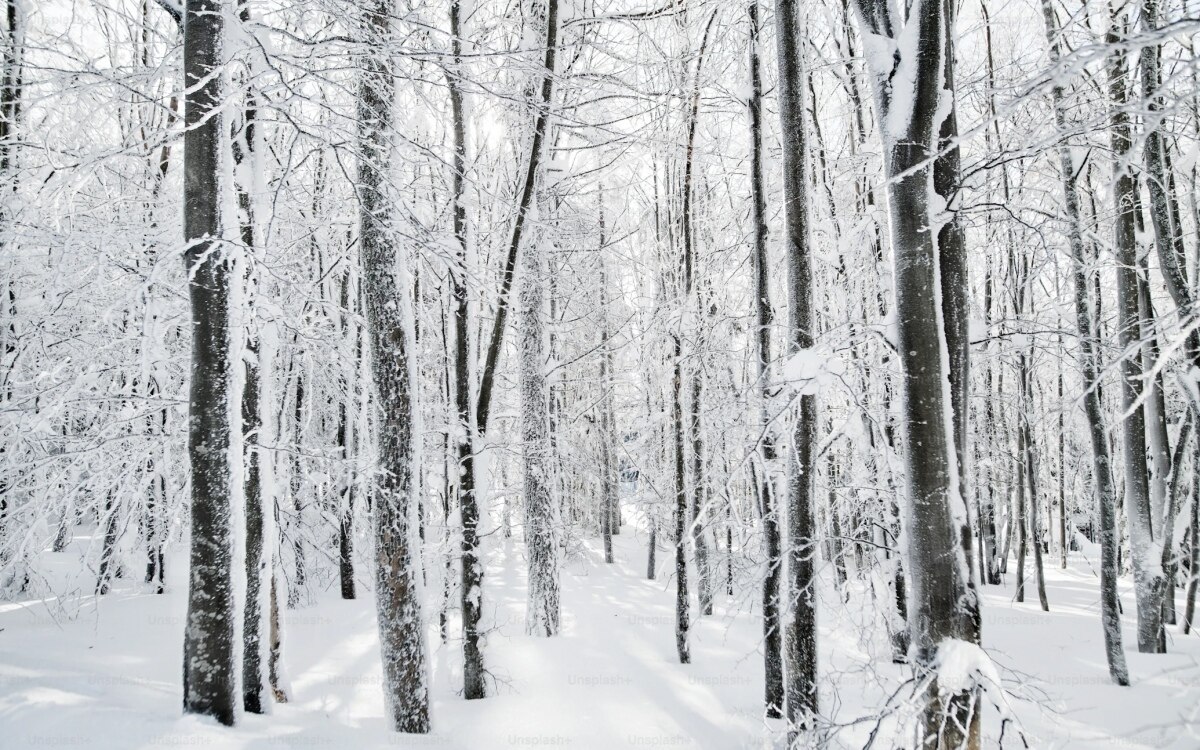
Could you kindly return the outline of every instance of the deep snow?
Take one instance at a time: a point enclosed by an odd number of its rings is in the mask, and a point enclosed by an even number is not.
[[[782,725],[761,718],[760,619],[747,611],[759,597],[752,588],[734,597],[718,596],[716,616],[698,619],[692,634],[692,666],[675,663],[673,583],[666,575],[672,555],[659,552],[660,580],[645,581],[645,538],[629,524],[615,541],[616,564],[605,566],[598,540],[588,540],[583,556],[562,566],[563,634],[550,640],[524,636],[525,576],[521,542],[492,538],[485,608],[493,628],[486,640],[486,659],[496,681],[487,700],[468,702],[455,695],[461,683],[459,643],[442,644],[430,626],[434,734],[422,737],[388,734],[382,716],[381,676],[372,595],[361,588],[359,601],[341,601],[334,586],[309,607],[286,612],[286,661],[294,699],[267,716],[245,716],[234,730],[181,715],[180,671],[185,590],[178,544],[167,595],[155,596],[124,580],[102,602],[88,595],[76,606],[53,599],[0,604],[0,748],[428,748],[750,748],[782,746]],[[1094,562],[1076,553],[1064,572],[1048,558],[1047,581],[1051,612],[1012,602],[1013,565],[1003,587],[984,587],[984,644],[1003,680],[1011,708],[1030,748],[1200,748],[1200,635],[1183,636],[1172,626],[1168,656],[1137,655],[1130,584],[1122,580],[1125,634],[1133,687],[1110,686],[1103,657]],[[862,747],[876,722],[871,718],[908,673],[890,662],[885,639],[876,632],[868,584],[855,582],[850,605],[843,605],[826,580],[821,602],[822,708],[844,727],[833,747]],[[48,553],[46,563],[62,572],[77,568],[86,539],[78,537],[66,553]],[[904,738],[887,719],[875,739],[876,748],[898,747]],[[996,746],[997,710],[987,710],[988,746]],[[1022,747],[1016,726],[1005,728],[1005,747]]]

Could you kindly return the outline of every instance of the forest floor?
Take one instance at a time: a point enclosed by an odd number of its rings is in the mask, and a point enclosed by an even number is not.
[[[753,582],[738,597],[718,596],[715,615],[699,619],[691,635],[692,665],[680,666],[675,656],[672,553],[660,549],[658,581],[645,580],[645,539],[630,523],[616,540],[616,564],[605,565],[596,540],[583,540],[580,554],[562,569],[562,636],[545,640],[524,636],[525,574],[520,541],[492,538],[484,603],[493,627],[485,644],[493,698],[468,703],[455,693],[461,686],[460,646],[453,638],[445,645],[430,627],[433,734],[421,738],[389,734],[384,724],[374,602],[369,592],[356,601],[342,601],[333,586],[307,606],[285,613],[285,657],[293,700],[267,716],[246,716],[234,730],[181,714],[181,659],[186,587],[178,554],[167,595],[154,596],[139,585],[123,581],[106,597],[34,600],[0,605],[0,748],[355,748],[720,748],[783,747],[781,723],[762,719],[761,621]],[[1171,628],[1168,656],[1143,656],[1134,651],[1133,596],[1123,580],[1125,638],[1133,687],[1110,685],[1103,656],[1094,561],[1074,553],[1065,571],[1047,557],[1048,613],[1041,612],[1032,586],[1023,604],[1013,602],[1013,566],[1004,585],[984,587],[984,643],[1001,675],[1013,721],[1004,726],[1004,747],[1061,748],[1200,748],[1200,637]],[[830,747],[863,747],[878,723],[874,748],[901,747],[895,710],[875,719],[893,692],[893,706],[903,714],[907,668],[891,664],[868,582],[852,582],[849,606],[827,580],[821,592],[822,709],[837,731]],[[78,536],[69,551],[50,556],[59,569],[77,568],[86,537]],[[985,713],[986,747],[999,746],[999,712],[990,705]]]

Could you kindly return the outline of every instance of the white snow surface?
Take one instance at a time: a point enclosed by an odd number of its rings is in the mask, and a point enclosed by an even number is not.
[[[390,734],[385,726],[374,606],[365,565],[360,565],[360,599],[340,601],[334,584],[309,607],[285,612],[287,664],[293,699],[266,716],[244,715],[233,729],[181,714],[181,654],[186,595],[185,559],[178,544],[168,564],[168,593],[157,597],[130,580],[118,580],[114,593],[98,599],[47,599],[0,604],[0,748],[76,747],[134,749],[200,747],[232,750],[274,748],[655,748],[783,748],[783,724],[761,718],[762,670],[757,582],[749,579],[734,597],[718,595],[715,616],[699,618],[691,634],[693,665],[679,666],[674,651],[672,554],[659,550],[659,581],[645,581],[645,538],[630,507],[622,534],[614,539],[617,563],[605,566],[598,540],[585,540],[584,551],[562,567],[563,635],[552,639],[524,636],[525,564],[520,539],[489,538],[485,599],[486,663],[494,677],[487,700],[462,701],[460,643],[441,644],[430,624],[433,733],[424,737]],[[1200,747],[1200,638],[1170,626],[1168,655],[1127,654],[1133,685],[1123,689],[1109,683],[1103,654],[1095,560],[1086,552],[1071,555],[1069,569],[1046,566],[1050,613],[1041,612],[1036,601],[1014,604],[1012,566],[1004,586],[983,586],[984,653],[969,644],[951,644],[939,668],[944,680],[967,679],[970,672],[999,683],[1012,715],[1003,747],[1022,748],[1020,732],[1031,748],[1170,748],[1182,750]],[[842,604],[826,563],[820,587],[821,701],[823,714],[844,726],[826,747],[862,748],[875,725],[872,716],[910,675],[905,667],[891,664],[867,582],[851,582],[851,605]],[[90,574],[79,571],[79,556],[91,540],[82,528],[64,553],[45,553],[44,568],[64,590],[87,587]],[[873,747],[903,748],[908,734],[887,718]],[[1136,643],[1131,581],[1121,581],[1126,644]],[[985,710],[986,747],[997,747],[1000,712],[990,703]]]

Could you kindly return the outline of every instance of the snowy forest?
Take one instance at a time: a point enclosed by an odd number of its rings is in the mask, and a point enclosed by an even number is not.
[[[1200,189],[1200,1],[1178,0],[0,0],[0,748],[898,748],[906,750],[1200,748]]]

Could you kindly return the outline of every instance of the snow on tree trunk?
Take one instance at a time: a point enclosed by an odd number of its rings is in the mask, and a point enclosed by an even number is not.
[[[750,31],[749,50],[750,96],[748,100],[749,125],[751,141],[751,185],[754,226],[752,304],[755,321],[754,343],[759,391],[757,395],[758,425],[762,431],[761,448],[762,473],[754,478],[766,556],[762,595],[763,617],[764,693],[767,717],[776,719],[782,715],[784,699],[782,644],[779,591],[782,572],[780,517],[774,500],[771,473],[776,462],[776,444],[770,429],[767,406],[771,398],[769,378],[771,328],[773,316],[769,295],[769,273],[767,249],[768,228],[763,168],[763,132],[761,66],[759,50],[760,26],[758,0],[751,0],[748,7]]]
[[[362,58],[358,97],[359,156],[357,190],[360,209],[360,261],[373,376],[378,407],[378,466],[369,486],[374,517],[377,609],[387,718],[394,731],[425,734],[430,728],[425,636],[419,597],[417,569],[420,556],[412,523],[416,489],[413,464],[416,442],[410,362],[409,297],[412,288],[404,282],[391,225],[398,206],[387,193],[391,148],[395,84],[386,53],[393,38],[391,19],[398,11],[391,0],[377,0],[364,9],[364,37],[373,50]]]
[[[1114,252],[1117,262],[1117,293],[1118,339],[1124,353],[1121,362],[1121,392],[1123,409],[1122,438],[1124,451],[1125,503],[1138,614],[1138,649],[1144,653],[1162,652],[1162,597],[1166,587],[1162,568],[1161,549],[1152,531],[1146,450],[1145,414],[1142,407],[1143,375],[1140,359],[1142,320],[1140,315],[1136,227],[1137,187],[1130,161],[1132,147],[1126,53],[1120,46],[1122,35],[1129,25],[1119,12],[1114,12],[1107,40],[1114,48],[1107,61],[1108,91],[1112,108],[1110,138],[1114,155],[1113,198],[1116,210]]]
[[[705,519],[707,487],[705,473],[705,462],[701,423],[702,395],[702,367],[695,367],[691,373],[691,395],[688,419],[688,429],[691,446],[692,482],[689,530],[695,555],[698,601],[700,615],[711,615],[713,611],[713,580]],[[702,357],[704,318],[703,306],[700,300],[702,295],[696,294],[697,301],[698,353]]]
[[[1110,677],[1117,685],[1129,685],[1129,678],[1122,642],[1116,563],[1117,542],[1115,525],[1116,495],[1109,452],[1108,435],[1097,385],[1100,368],[1098,349],[1088,297],[1087,271],[1079,195],[1069,142],[1064,139],[1058,149],[1060,177],[1062,181],[1067,224],[1067,236],[1073,266],[1074,302],[1079,343],[1084,408],[1091,445],[1094,493],[1099,510],[1101,618],[1105,641],[1106,658]],[[1050,0],[1042,0],[1043,18],[1052,62],[1057,63],[1061,55],[1057,20]],[[1052,90],[1056,126],[1060,133],[1067,131],[1063,86],[1055,85]]]
[[[184,711],[213,717],[225,725],[233,725],[237,714],[237,666],[235,662],[235,628],[230,448],[231,334],[229,329],[231,260],[217,239],[221,236],[222,134],[224,119],[218,111],[223,95],[220,70],[224,17],[219,0],[187,0],[184,30],[184,72],[186,89],[184,151],[184,255],[191,306],[192,340],[188,451],[191,468],[191,545],[188,607],[184,643]]]
[[[352,312],[350,297],[351,275],[347,272],[341,277],[339,319],[340,347],[346,355],[341,371],[344,393],[338,403],[337,420],[337,443],[343,465],[339,496],[338,519],[338,567],[341,598],[351,600],[356,598],[355,574],[353,561],[354,547],[354,513],[358,480],[355,465],[357,454],[351,414],[357,398],[359,365],[362,353],[356,326],[351,322]]]
[[[788,548],[787,555],[788,611],[785,617],[786,709],[789,728],[789,743],[796,743],[799,731],[812,728],[818,708],[815,561],[817,547],[814,521],[817,425],[816,390],[801,382],[798,412],[792,434],[792,453],[788,473]],[[815,342],[816,320],[813,306],[812,253],[809,243],[807,144],[805,115],[804,10],[796,0],[778,0],[776,6],[780,125],[783,136],[783,192],[785,223],[784,253],[788,266],[789,354],[795,357],[809,356]]]
[[[551,450],[549,436],[548,390],[545,369],[545,301],[543,253],[537,243],[531,243],[522,257],[521,289],[518,297],[520,370],[520,397],[524,475],[524,529],[527,552],[528,594],[526,613],[526,634],[550,637],[558,634],[560,620],[559,574],[557,530],[558,521],[550,471]],[[608,509],[600,511],[607,515]]]
[[[942,643],[978,640],[978,604],[972,589],[969,562],[970,537],[964,500],[960,494],[950,376],[951,358],[947,341],[936,234],[946,202],[934,189],[931,161],[936,151],[937,131],[952,107],[945,98],[947,36],[954,29],[942,0],[919,0],[910,4],[903,18],[897,6],[880,0],[855,0],[868,68],[872,76],[884,156],[894,265],[898,348],[906,380],[901,424],[908,450],[906,465],[907,492],[903,505],[908,589],[909,654],[925,689],[916,742],[923,747],[979,747],[978,690],[971,685],[956,685],[945,694],[939,688],[936,670]]]
[[[602,392],[600,405],[601,449],[601,529],[606,563],[614,563],[613,538],[620,521],[618,509],[619,501],[616,450],[617,431],[615,430],[613,368],[610,340],[608,305],[608,279],[604,252],[605,238],[604,233],[603,188],[600,189],[600,232],[598,252],[601,331],[600,352],[600,385]]]

